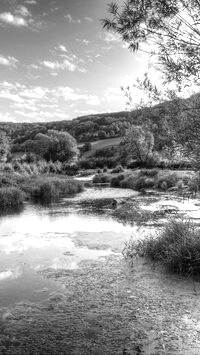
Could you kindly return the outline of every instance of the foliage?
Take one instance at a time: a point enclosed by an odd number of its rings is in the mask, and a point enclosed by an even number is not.
[[[110,181],[110,177],[108,175],[104,174],[99,174],[95,175],[93,179],[93,183],[97,184],[100,183],[98,184],[109,183]]]
[[[164,175],[159,177],[156,182],[156,187],[159,188],[163,189],[164,186],[164,190],[171,188],[175,186],[176,186],[177,182],[178,182],[179,178],[175,173],[171,173],[171,174]]]
[[[184,221],[183,219],[178,220],[170,219],[158,236],[146,238],[138,241],[134,240],[134,236],[125,246],[124,251],[124,256],[132,261],[133,261],[136,256],[145,257],[155,262],[161,262],[165,266],[169,268],[174,272],[187,276],[200,275],[200,237],[199,239],[200,232],[198,228],[188,220]]]
[[[4,131],[0,130],[0,162],[5,161],[7,158],[7,156],[10,150],[10,145],[9,140],[7,136]]]
[[[15,187],[11,187],[1,187],[0,190],[0,212],[13,211],[20,209],[22,207],[24,199],[24,195],[22,191]]]
[[[122,166],[120,165],[116,166],[111,172],[113,174],[117,173],[121,173],[125,171],[124,170]]]
[[[153,154],[154,140],[153,134],[143,127],[139,126],[134,126],[129,129],[126,132],[121,144],[122,149],[127,158],[134,159],[136,159],[141,162],[146,162],[151,158]]]
[[[145,49],[143,44],[152,45],[147,47],[150,55],[157,55],[157,61],[160,64],[168,82],[175,80],[180,85],[183,79],[194,79],[197,83],[199,79],[200,60],[199,53],[199,38],[200,4],[198,0],[179,0],[175,1],[169,0],[160,1],[148,0],[139,1],[135,0],[125,0],[122,8],[115,2],[109,5],[109,18],[103,20],[103,25],[107,30],[111,30],[118,34],[125,42],[129,44],[129,48],[134,51]]]
[[[124,181],[125,176],[124,174],[120,174],[116,176],[111,178],[110,182],[110,186],[113,187],[120,187],[120,183],[123,179]]]

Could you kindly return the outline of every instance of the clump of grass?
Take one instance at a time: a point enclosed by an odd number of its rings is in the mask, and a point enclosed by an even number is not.
[[[0,212],[11,211],[16,211],[20,209],[22,207],[24,199],[24,195],[22,191],[17,188],[13,187],[4,187],[0,188]]]
[[[98,174],[96,175],[95,175],[93,179],[93,183],[109,183],[110,181],[110,177],[108,175],[104,174]]]
[[[144,169],[140,170],[140,175],[151,177],[156,177],[158,174],[159,170],[157,169]]]
[[[120,174],[116,176],[111,178],[110,182],[110,186],[113,187],[120,187],[120,183],[124,178],[125,176],[122,174]]]
[[[60,197],[66,197],[74,195],[82,191],[83,189],[83,184],[79,181],[74,180],[69,178],[47,177],[34,177],[27,179],[21,183],[21,188],[26,192],[27,196],[37,202],[44,203],[49,203],[55,200]]]
[[[158,188],[163,189],[163,185],[165,190],[170,188],[175,187],[179,179],[179,178],[174,172],[173,174],[169,174],[165,176],[162,176],[157,179],[156,186]]]
[[[162,230],[156,238],[152,236],[146,239],[137,241],[133,238],[128,242],[125,245],[123,253],[126,259],[127,257],[132,263],[136,256],[144,257],[155,262],[159,262],[174,272],[186,276],[194,276],[200,274],[200,231],[193,223],[188,220],[185,221],[181,219],[171,219]]]
[[[124,171],[123,167],[120,165],[116,166],[111,172],[111,174],[119,173],[123,173]]]
[[[154,187],[155,182],[153,178],[149,178],[144,176],[141,176],[137,178],[134,176],[130,176],[120,182],[120,187],[124,188],[128,188],[139,191],[143,189],[152,188]]]

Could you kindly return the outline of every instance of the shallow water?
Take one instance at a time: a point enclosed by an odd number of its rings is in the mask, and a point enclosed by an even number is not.
[[[0,306],[8,306],[20,301],[29,301],[33,302],[41,300],[48,296],[53,291],[60,291],[65,292],[64,286],[51,280],[45,279],[41,276],[39,272],[47,268],[72,270],[80,267],[81,261],[99,259],[103,261],[106,256],[113,253],[119,253],[123,245],[125,239],[129,237],[133,229],[129,226],[125,226],[113,219],[107,214],[101,214],[99,206],[95,201],[101,201],[101,209],[104,204],[109,211],[110,203],[109,199],[118,197],[121,198],[135,196],[134,192],[129,190],[109,189],[89,189],[72,199],[64,199],[50,207],[27,205],[24,210],[20,214],[4,216],[0,218]],[[90,208],[90,202],[93,201],[93,207],[97,205],[96,209]],[[89,200],[89,203],[85,205],[84,202]]]

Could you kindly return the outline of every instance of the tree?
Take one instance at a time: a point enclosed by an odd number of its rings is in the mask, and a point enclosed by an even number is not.
[[[109,17],[102,20],[104,28],[111,30],[120,36],[122,40],[129,44],[129,48],[134,51],[143,50],[148,52],[150,56],[155,55],[157,56],[158,67],[164,72],[166,82],[176,81],[180,90],[182,85],[187,83],[189,79],[191,86],[191,80],[198,85],[200,76],[200,50],[199,46],[200,34],[200,0],[164,0],[160,1],[156,0],[125,0],[124,4],[121,8],[116,1],[110,4],[108,9]]]
[[[61,132],[54,130],[50,130],[46,133],[50,139],[50,144],[48,152],[44,155],[48,158],[46,159],[54,161],[58,160],[62,162],[70,162],[77,159],[79,152],[75,138],[72,137],[69,133],[65,132]]]
[[[146,162],[153,157],[154,139],[153,134],[144,127],[140,126],[132,126],[131,128],[127,130],[123,139],[121,143],[121,147],[127,158],[132,159],[136,159],[141,162],[144,163]]]
[[[0,131],[0,162],[2,162],[6,161],[8,153],[9,153],[10,149],[10,145],[9,140],[7,136],[4,131]]]

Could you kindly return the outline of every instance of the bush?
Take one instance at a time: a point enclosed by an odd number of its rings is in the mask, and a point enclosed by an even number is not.
[[[163,176],[158,179],[156,183],[156,187],[162,189],[163,183],[165,184],[166,189],[168,189],[176,186],[177,183],[179,179],[177,175],[175,174],[168,174],[170,175]]]
[[[143,189],[152,188],[154,187],[154,179],[149,178],[145,177],[139,177],[137,178],[133,176],[129,176],[129,177],[125,179],[120,182],[120,187],[124,188],[128,188],[139,191]]]
[[[144,176],[154,177],[158,175],[159,170],[157,169],[143,169],[141,170],[140,171],[140,175],[146,175]]]
[[[42,203],[49,203],[55,200],[59,197],[67,197],[73,195],[82,191],[83,189],[83,184],[79,181],[71,179],[65,179],[54,177],[40,177],[36,178],[30,178],[21,183],[21,187],[28,197],[33,199],[34,201]]]
[[[18,210],[19,209],[22,207],[24,199],[24,194],[18,188],[12,187],[3,187],[1,188],[0,189],[0,210],[1,212]]]
[[[138,241],[131,239],[125,246],[123,254],[132,261],[135,256],[145,257],[156,262],[160,262],[174,272],[187,276],[200,275],[200,230],[193,224],[189,221],[184,221],[180,219],[178,220],[169,220],[168,224],[163,229],[157,238],[151,237],[147,239]]]
[[[122,174],[120,174],[116,176],[112,178],[111,178],[110,182],[110,186],[113,187],[120,187],[120,182],[124,179],[124,175]]]
[[[95,175],[93,179],[93,183],[109,183],[110,181],[110,177],[108,175],[104,174],[97,174],[99,175]]]
[[[120,173],[124,172],[124,170],[122,166],[120,165],[118,165],[118,166],[114,168],[111,172],[112,174],[116,173]]]

